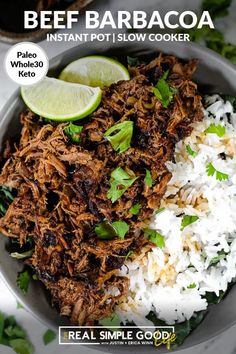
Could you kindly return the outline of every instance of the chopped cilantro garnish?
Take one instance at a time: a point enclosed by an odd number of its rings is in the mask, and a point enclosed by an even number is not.
[[[215,174],[216,179],[220,181],[225,181],[229,179],[229,175],[225,173],[219,171],[215,169],[215,168],[211,162],[209,163],[208,163],[206,167],[206,171],[208,176],[214,176]]]
[[[113,222],[112,225],[116,231],[117,236],[121,239],[125,239],[124,238],[126,234],[129,230],[129,226],[126,222],[122,221],[115,221],[117,222]]]
[[[224,259],[227,255],[227,253],[226,253],[222,250],[223,251],[219,251],[217,256],[213,257],[210,262],[209,265],[210,266],[215,265],[220,262],[220,260]]]
[[[138,204],[134,204],[129,210],[129,213],[133,215],[138,215],[141,208],[142,207],[141,204],[137,203]]]
[[[186,145],[186,150],[188,154],[194,157],[198,156],[197,155],[197,151],[196,153],[194,150],[193,151],[190,145]]]
[[[30,251],[22,252],[23,253],[14,252],[10,254],[11,256],[12,257],[18,259],[22,259],[31,257],[33,253],[33,250],[28,250]]]
[[[9,343],[12,348],[16,353],[21,354],[30,354],[34,353],[34,348],[32,344],[27,340],[22,338],[18,338],[20,339],[13,339],[9,340]]]
[[[164,206],[163,208],[160,208],[154,212],[157,214],[158,214],[162,213],[165,209]]]
[[[178,91],[174,88],[170,87],[166,80],[168,76],[169,72],[170,71],[166,71],[162,77],[163,78],[160,78],[156,85],[153,89],[153,92],[157,98],[162,104],[164,108],[167,108],[172,101],[174,96],[177,92]]]
[[[82,131],[83,127],[84,126],[79,126],[72,123],[71,123],[65,127],[64,130],[65,134],[75,143],[79,143],[80,141],[80,135]]]
[[[100,320],[99,323],[100,324],[105,327],[113,331],[120,329],[121,321],[119,317],[116,313],[113,313],[109,318],[105,318]]]
[[[140,65],[141,65],[141,63],[139,59],[140,58],[127,56],[127,62],[129,66],[136,67]]]
[[[104,135],[111,144],[114,150],[119,152],[120,153],[124,152],[128,149],[129,149],[133,133],[133,122],[131,121],[124,121],[124,122],[113,125],[110,129],[108,129]]]
[[[0,186],[0,217],[4,216],[10,204],[13,202],[14,198],[13,194],[12,193],[12,189],[8,187],[4,186]]]
[[[180,230],[182,231],[188,226],[192,224],[198,220],[199,218],[198,216],[190,215],[185,215],[182,219],[181,225],[181,229]]]
[[[112,202],[113,203],[119,199],[125,192],[138,178],[139,177],[135,177],[131,176],[124,170],[120,167],[118,167],[111,173],[111,177],[110,181],[111,185],[109,190],[108,191],[107,196]]]
[[[152,187],[152,183],[153,184],[150,170],[146,169],[146,173],[144,181],[146,185],[150,188]]]
[[[44,333],[43,338],[44,345],[47,345],[56,339],[56,334],[53,330],[49,329]]]
[[[224,126],[212,124],[205,130],[205,133],[211,134],[215,134],[219,137],[223,137],[225,134],[226,130]]]
[[[150,229],[145,229],[144,232],[145,235],[148,236],[149,240],[157,246],[161,248],[165,247],[165,238],[161,234],[154,230]]]
[[[118,221],[111,223],[107,221],[104,221],[96,226],[95,228],[95,232],[100,239],[113,239],[114,237],[118,237],[122,239],[124,239],[124,238],[126,234],[129,230],[129,226],[126,222],[122,221]]]
[[[196,284],[194,283],[192,283],[188,285],[187,288],[188,289],[192,289],[196,288]]]
[[[17,310],[20,309],[24,309],[23,305],[19,302],[17,300]]]
[[[0,313],[0,344],[11,347],[16,353],[21,354],[33,354],[34,352],[34,348],[31,342],[27,339],[27,335],[25,331],[16,321],[14,316],[10,316],[8,317],[6,316],[2,313]]]
[[[129,251],[125,257],[126,260],[134,254],[134,252],[133,251]]]
[[[29,285],[31,277],[31,276],[28,270],[26,270],[19,273],[18,272],[17,281],[17,285],[24,295],[25,294],[26,294],[28,290]]]

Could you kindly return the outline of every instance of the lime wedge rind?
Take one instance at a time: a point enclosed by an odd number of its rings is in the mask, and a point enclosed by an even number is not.
[[[71,121],[81,119],[92,113],[100,104],[102,96],[102,92],[100,88],[94,88],[83,85],[65,82],[57,79],[47,77],[39,83],[32,86],[25,86],[21,88],[21,94],[24,101],[28,107],[36,114],[48,119],[62,122],[65,121]]]
[[[112,84],[122,80],[130,80],[130,75],[127,68],[125,66],[114,59],[103,56],[87,56],[74,61],[69,64],[60,74],[59,79],[65,81],[70,82],[74,82],[94,87],[100,87],[109,86]]]

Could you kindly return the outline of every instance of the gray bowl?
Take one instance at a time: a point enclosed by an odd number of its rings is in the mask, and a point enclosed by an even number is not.
[[[56,76],[62,68],[72,61],[80,57],[95,54],[100,54],[118,57],[129,55],[133,56],[142,55],[152,55],[161,51],[165,53],[172,54],[184,59],[198,58],[200,62],[195,78],[202,90],[207,93],[219,93],[236,95],[236,70],[234,66],[220,56],[207,49],[191,43],[156,43],[150,44],[132,43],[128,45],[104,43],[102,45],[98,43],[87,43],[71,49],[53,59],[50,64],[50,75]],[[17,272],[21,271],[23,267],[23,263],[11,258],[6,250],[7,239],[1,235],[0,240],[0,270],[3,278],[10,289],[24,306],[36,317],[48,326],[57,329],[59,325],[67,325],[68,321],[59,317],[58,313],[50,306],[50,302],[43,286],[38,282],[31,282],[30,289],[25,297],[16,286],[16,280]],[[235,305],[236,291],[236,287],[234,287],[224,301],[217,305],[210,306],[209,311],[205,319],[202,323],[186,340],[180,349],[188,348],[210,339],[230,327],[236,323],[236,309]],[[20,128],[18,116],[24,105],[17,90],[6,104],[0,115],[0,144],[6,137],[13,136],[18,132]],[[133,349],[129,347],[116,347],[112,346],[112,348],[97,348],[103,351],[110,351],[114,352],[118,351],[127,352]],[[141,347],[138,350],[153,351],[153,348]]]

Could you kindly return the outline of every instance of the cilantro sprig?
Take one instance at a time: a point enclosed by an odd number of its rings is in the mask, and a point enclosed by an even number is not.
[[[229,179],[229,175],[225,173],[221,172],[217,170],[216,169],[211,162],[209,163],[208,163],[206,167],[206,171],[208,176],[215,176],[216,180],[221,181],[227,181]]]
[[[157,231],[150,229],[145,229],[144,232],[145,236],[147,236],[149,238],[150,242],[154,243],[157,246],[161,248],[165,247],[165,240],[164,236],[157,232]]]
[[[162,77],[159,80],[156,85],[153,89],[153,93],[162,104],[164,108],[168,108],[169,105],[172,101],[175,93],[176,94],[177,93],[177,89],[170,87],[166,80],[168,80],[167,79],[169,72],[170,71],[166,71]]]
[[[64,133],[70,138],[72,142],[77,143],[81,142],[80,141],[80,135],[83,129],[83,126],[79,126],[72,123],[71,123],[64,128]]]
[[[114,150],[120,152],[118,153],[122,153],[126,151],[130,147],[131,141],[133,134],[133,122],[131,121],[124,121],[124,122],[113,125],[112,127],[108,129],[104,135],[106,138],[111,144]]]
[[[132,176],[120,167],[117,167],[111,174],[110,184],[110,188],[108,191],[107,196],[112,202],[113,203],[117,201],[125,192],[138,178],[139,177],[133,176]]]
[[[184,215],[184,217],[182,219],[181,226],[180,230],[182,231],[188,226],[192,224],[198,220],[199,218],[198,216],[190,215]]]
[[[205,133],[211,134],[215,134],[219,137],[223,137],[225,134],[226,130],[224,126],[212,124],[205,130]]]
[[[112,239],[116,237],[121,238],[119,239],[124,239],[124,238],[126,234],[129,230],[129,226],[126,222],[122,221],[116,221],[112,223],[107,221],[105,221],[101,223],[96,225],[95,230],[94,230],[97,235],[100,239]]]
[[[8,316],[8,317],[4,314],[0,312],[0,344],[11,347],[16,353],[21,354],[33,354],[34,352],[34,347],[30,341],[28,340],[27,335],[25,331],[16,321],[14,316]]]

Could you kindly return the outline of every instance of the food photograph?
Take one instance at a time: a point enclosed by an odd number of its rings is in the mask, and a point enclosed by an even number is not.
[[[155,0],[139,1],[71,0],[27,1],[9,0],[0,4],[0,255],[0,353],[38,354],[77,353],[85,354],[143,352],[205,354],[236,354],[236,286],[236,0]]]

